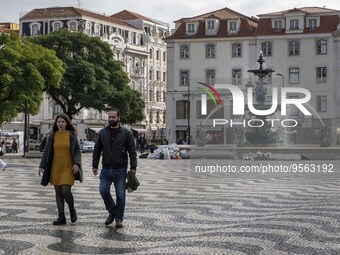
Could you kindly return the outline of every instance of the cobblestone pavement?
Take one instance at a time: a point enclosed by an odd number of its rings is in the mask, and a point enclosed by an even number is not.
[[[90,165],[91,155],[87,154],[83,156],[85,177],[84,183],[76,183],[73,192],[78,213],[78,222],[72,225],[68,222],[67,226],[53,226],[52,222],[57,216],[53,186],[42,187],[37,172],[39,159],[4,158],[9,166],[5,172],[0,172],[0,254],[176,254],[271,254],[340,254],[340,161],[327,161],[335,166],[332,173],[257,174],[225,173],[216,174],[194,173],[195,165],[213,163],[206,160],[139,160],[138,175],[141,185],[136,192],[128,193],[124,228],[105,227],[104,222],[107,216],[103,202],[98,191],[99,179],[92,175]],[[264,162],[229,161],[224,163],[240,166],[244,164],[256,165]],[[280,162],[267,162],[276,165]]]

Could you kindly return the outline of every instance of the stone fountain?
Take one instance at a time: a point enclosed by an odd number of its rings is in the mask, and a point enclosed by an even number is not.
[[[269,68],[264,68],[263,65],[265,61],[263,58],[263,54],[261,50],[258,61],[260,67],[257,69],[248,70],[249,73],[253,73],[258,79],[255,84],[253,95],[253,106],[258,110],[266,110],[270,108],[272,104],[271,99],[267,97],[267,90],[266,83],[264,79],[269,73],[276,72]],[[248,131],[245,132],[246,144],[273,144],[278,142],[278,134],[271,131],[268,121],[266,121],[267,116],[260,116],[251,114],[249,110],[247,103],[246,107],[248,114],[249,112],[250,119],[256,119],[260,121],[257,121],[265,124],[261,127],[249,127]],[[247,84],[248,87],[253,85]],[[254,122],[255,126],[256,126],[256,121]]]

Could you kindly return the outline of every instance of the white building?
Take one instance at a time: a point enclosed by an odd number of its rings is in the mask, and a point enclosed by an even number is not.
[[[227,8],[222,9],[190,18],[183,18],[175,22],[176,26],[172,35],[166,39],[168,50],[168,78],[167,101],[167,134],[169,142],[175,142],[178,140],[187,140],[187,130],[190,125],[191,141],[195,140],[197,128],[203,122],[205,117],[200,114],[200,97],[201,93],[198,82],[205,82],[213,85],[216,83],[230,83],[242,86],[248,81],[248,75],[247,70],[251,68],[256,61],[257,50],[255,33],[257,25],[257,20],[238,13]],[[207,131],[213,136],[217,134],[221,143],[227,142],[226,132],[223,127],[215,130],[209,122],[205,125],[211,129]],[[218,114],[219,118],[230,114],[223,108]],[[208,110],[212,107],[212,101],[208,101]],[[188,91],[190,95],[190,106],[188,106]],[[189,112],[188,107],[190,108],[190,116],[188,116]]]
[[[146,103],[146,107],[145,111],[146,119],[141,124],[141,128],[146,127],[149,138],[161,140],[165,135],[165,109],[166,87],[167,65],[166,66],[167,52],[166,44],[164,38],[170,34],[169,24],[150,18],[141,15],[127,10],[124,10],[111,16],[117,19],[123,20],[134,27],[144,31],[143,36],[143,41],[146,47],[148,54],[148,58],[145,63],[146,73],[146,77],[144,81],[145,86],[141,85],[141,80],[134,83],[132,87],[141,93]],[[131,73],[129,77],[133,77]]]
[[[314,134],[323,127],[317,115],[321,118],[325,125],[332,128],[333,134],[339,125],[339,74],[339,52],[340,48],[338,35],[340,11],[315,7],[307,7],[259,15],[259,19],[248,17],[226,8],[190,18],[182,18],[176,22],[176,31],[166,40],[168,45],[168,84],[167,107],[167,133],[169,141],[173,142],[180,138],[185,141],[188,125],[193,140],[197,137],[198,127],[202,125],[206,116],[200,115],[202,91],[198,82],[205,82],[213,85],[216,83],[233,84],[244,90],[248,82],[255,83],[255,78],[246,71],[257,68],[256,63],[260,50],[263,52],[267,68],[271,68],[276,71],[267,77],[268,91],[267,95],[271,96],[271,87],[303,87],[311,91],[312,97],[309,103],[318,114],[313,113],[313,117],[305,116],[298,111],[292,110],[289,115],[297,120],[298,125],[293,134],[289,136],[290,143],[318,143],[319,136]],[[211,142],[216,143],[235,143],[234,132],[227,126],[213,128],[210,120],[204,123]],[[213,117],[228,119],[232,117],[230,105],[232,105],[231,96],[227,91],[218,91],[229,106],[216,113]],[[214,104],[212,100],[208,100],[208,110],[213,108]],[[190,116],[188,116],[188,91],[190,95]],[[290,94],[289,97],[301,97],[301,94]]]
[[[146,103],[147,107],[146,112],[147,120],[130,127],[140,132],[147,132],[151,140],[154,128],[158,136],[165,127],[164,120],[165,105],[164,101],[166,66],[164,58],[166,55],[166,46],[162,38],[169,33],[169,28],[165,23],[152,21],[147,19],[140,21],[133,19],[126,21],[122,18],[111,17],[74,7],[53,7],[51,8],[35,9],[25,14],[20,20],[20,36],[27,36],[44,35],[62,28],[67,28],[72,31],[82,32],[90,36],[98,37],[102,40],[110,44],[115,54],[115,58],[124,64],[123,68],[127,73],[130,79],[130,86],[135,89],[141,92]],[[54,118],[61,110],[59,106],[54,102],[46,97],[41,105],[39,114],[35,116],[30,116],[30,139],[38,139],[49,130],[49,126],[53,124]],[[81,114],[74,116],[73,123],[77,128],[80,139],[91,139],[106,123],[106,113],[101,114],[95,110],[82,110]],[[3,125],[2,129],[17,130],[23,130],[23,125],[24,119],[23,114],[20,114],[11,124]],[[151,69],[154,76],[160,78],[155,80],[157,84],[149,78]],[[149,30],[144,29],[149,25],[154,31],[153,35],[148,34]],[[155,48],[155,57],[150,56],[151,49]],[[155,59],[160,57],[161,53],[162,59]],[[162,81],[159,75],[163,75]]]

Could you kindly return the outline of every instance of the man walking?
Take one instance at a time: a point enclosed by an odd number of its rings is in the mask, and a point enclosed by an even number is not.
[[[130,174],[134,175],[136,174],[137,160],[137,156],[134,138],[131,132],[120,124],[120,113],[118,109],[113,109],[108,112],[108,125],[99,132],[94,148],[92,165],[93,167],[93,174],[98,176],[98,166],[101,153],[103,152],[102,167],[100,175],[100,184],[99,189],[106,208],[109,213],[104,225],[110,225],[116,218],[116,228],[122,228],[125,205],[126,183],[128,160],[128,153],[130,160]],[[111,195],[110,190],[112,183],[114,184],[116,195],[116,204]]]

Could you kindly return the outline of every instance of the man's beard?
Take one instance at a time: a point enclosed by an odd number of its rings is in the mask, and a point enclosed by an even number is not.
[[[109,121],[109,125],[110,127],[114,127],[118,125],[119,121]]]

